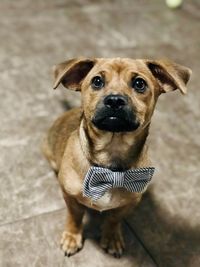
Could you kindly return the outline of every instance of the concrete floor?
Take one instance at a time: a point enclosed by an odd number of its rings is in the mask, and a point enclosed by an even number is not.
[[[0,134],[0,182],[1,186],[0,197],[0,267],[43,266],[53,267],[62,266],[100,266],[151,267],[155,266],[170,267],[200,267],[200,262],[200,147],[199,135],[200,129],[200,96],[198,76],[200,72],[200,2],[196,0],[186,0],[182,9],[174,11],[167,8],[163,1],[131,0],[120,1],[114,0],[38,0],[34,1],[28,0],[13,1],[9,0],[0,0],[0,41],[0,79],[1,83],[0,96],[1,101],[0,108],[1,129]],[[78,94],[59,89],[53,92],[52,85],[51,66],[68,58],[73,58],[79,56],[153,58],[168,57],[191,68],[194,73],[188,87],[188,95],[183,97],[178,91],[161,96],[154,115],[149,139],[152,161],[157,170],[151,187],[136,211],[123,223],[127,244],[127,251],[121,259],[115,259],[103,252],[98,246],[99,232],[99,220],[97,215],[96,223],[86,227],[86,240],[83,250],[71,258],[65,258],[59,247],[59,239],[64,225],[65,213],[65,205],[54,174],[40,152],[40,145],[43,135],[54,119],[68,107],[78,105],[80,100]]]

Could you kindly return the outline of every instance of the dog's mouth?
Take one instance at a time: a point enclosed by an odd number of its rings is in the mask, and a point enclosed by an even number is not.
[[[98,129],[106,131],[115,132],[128,132],[136,130],[139,127],[140,123],[138,122],[133,114],[122,112],[122,114],[104,114],[104,112],[97,112],[97,114],[93,117],[92,122]]]

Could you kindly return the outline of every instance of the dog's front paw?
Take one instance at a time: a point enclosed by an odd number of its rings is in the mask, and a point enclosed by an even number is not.
[[[65,256],[69,256],[73,255],[81,249],[83,245],[82,236],[81,232],[76,234],[65,231],[64,231],[62,235],[61,242],[61,247],[65,254]]]
[[[100,243],[102,248],[108,253],[112,255],[117,258],[120,258],[123,253],[124,249],[125,249],[125,245],[124,241],[123,236],[120,230],[118,230],[118,231],[107,234],[103,234],[101,239],[101,243]]]

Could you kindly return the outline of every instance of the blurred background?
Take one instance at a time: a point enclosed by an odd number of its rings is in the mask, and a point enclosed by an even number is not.
[[[182,6],[176,9],[169,8],[163,0],[54,0],[0,0],[0,120],[1,124],[0,139],[0,267],[39,266],[55,267],[60,266],[101,266],[152,267],[156,266],[171,267],[200,267],[200,153],[200,93],[199,89],[200,57],[200,0],[184,0]],[[103,252],[98,245],[99,233],[98,221],[86,230],[86,240],[83,250],[71,258],[65,258],[59,247],[59,241],[66,215],[65,206],[55,175],[42,155],[40,149],[42,138],[54,119],[67,109],[80,104],[79,94],[70,92],[61,87],[53,92],[52,86],[53,82],[51,69],[54,64],[79,56],[94,57],[169,58],[192,69],[193,74],[188,86],[188,95],[184,96],[177,91],[160,96],[152,122],[149,143],[152,161],[157,170],[151,186],[136,210],[124,223],[127,246],[126,254],[120,259],[115,259]]]

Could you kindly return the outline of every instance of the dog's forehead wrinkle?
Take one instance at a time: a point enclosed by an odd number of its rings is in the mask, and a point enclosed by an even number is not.
[[[130,66],[130,63],[127,62],[127,60],[120,58],[116,58],[118,59],[103,59],[98,62],[95,67],[94,70],[98,69],[106,72],[114,72],[118,73],[122,72],[122,71]]]

